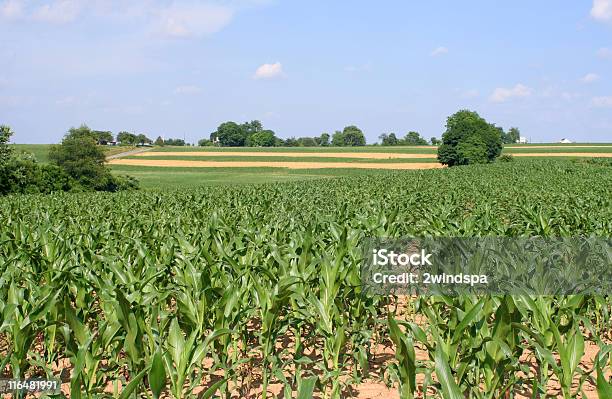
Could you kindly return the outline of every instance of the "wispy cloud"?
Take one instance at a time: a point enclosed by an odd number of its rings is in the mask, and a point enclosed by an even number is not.
[[[604,59],[612,59],[612,49],[605,47],[598,49],[597,54],[598,57]]]
[[[198,94],[202,92],[202,90],[200,87],[193,85],[186,85],[182,86],[179,86],[175,88],[174,93],[179,95],[183,94],[185,95]]]
[[[40,6],[33,11],[32,16],[33,19],[46,22],[62,24],[63,23],[67,23],[75,20],[79,15],[83,7],[83,3],[78,0],[56,0]]]
[[[593,5],[591,11],[591,15],[594,19],[605,22],[609,22],[612,21],[612,0],[594,0]]]
[[[0,18],[13,19],[21,17],[23,13],[23,4],[22,0],[6,0],[0,4]]]
[[[489,99],[495,103],[501,103],[513,98],[521,98],[530,97],[534,90],[520,83],[511,88],[496,88],[491,95]]]
[[[430,56],[435,57],[441,56],[447,54],[449,51],[447,47],[440,46],[433,50],[430,54]]]
[[[598,74],[594,73],[588,73],[580,79],[583,83],[592,83],[600,79],[600,77]]]
[[[189,0],[162,1],[158,0],[134,0],[130,1],[112,0],[47,0],[43,2],[32,2],[24,0],[0,0],[0,18],[9,19],[22,19],[57,24],[70,23],[81,17],[95,17],[109,19],[131,20],[136,24],[154,33],[167,38],[178,38],[199,37],[208,35],[218,32],[230,23],[237,12],[243,8],[266,3],[263,1],[245,0],[223,1],[205,0],[201,1]]]
[[[155,30],[165,36],[175,38],[181,38],[197,36],[205,36],[219,31],[229,24],[234,15],[234,11],[231,7],[211,4],[193,2],[188,4],[180,3],[174,3],[170,6],[154,12],[155,16],[153,24]]]
[[[277,62],[272,64],[264,64],[258,67],[254,75],[254,79],[270,79],[282,77],[284,76],[283,68],[281,62]]]
[[[612,96],[599,96],[601,97],[596,97],[592,98],[591,103],[592,106],[598,108],[612,108]]]

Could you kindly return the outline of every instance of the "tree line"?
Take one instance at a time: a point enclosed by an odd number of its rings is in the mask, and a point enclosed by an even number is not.
[[[137,134],[124,131],[117,133],[116,138],[111,131],[106,131],[92,130],[88,128],[90,133],[88,134],[100,145],[106,145],[115,143],[121,145],[136,146],[140,145],[153,144],[160,146],[168,145],[169,146],[183,146],[187,145],[183,139],[172,138],[164,139],[159,135],[155,141],[152,140],[144,134]]]
[[[337,130],[333,134],[323,133],[319,136],[311,137],[292,137],[285,139],[277,137],[274,131],[268,129],[264,129],[262,123],[256,120],[240,124],[230,121],[222,123],[215,131],[211,133],[208,139],[201,139],[198,143],[199,146],[244,147],[306,147],[349,146],[362,146],[366,145],[366,139],[361,129],[353,125],[347,126],[342,130]]]
[[[198,140],[198,146],[247,147],[321,147],[334,146],[338,147],[355,146],[366,146],[366,140],[363,131],[355,125],[346,126],[343,130],[336,130],[333,134],[323,133],[319,136],[309,137],[290,137],[286,139],[279,138],[273,130],[265,129],[260,121],[255,120],[241,124],[231,121],[223,122],[209,137]],[[379,142],[373,145],[392,146],[413,146],[430,145],[438,146],[443,142],[434,136],[428,141],[416,131],[409,131],[402,139],[395,133],[384,133],[379,136]],[[143,145],[152,144],[158,146],[188,146],[184,139],[174,138],[165,139],[159,136],[153,141],[144,134],[136,134],[121,130],[116,137],[116,142],[121,145]],[[520,135],[519,129],[513,127],[506,133],[501,127],[497,127],[503,144],[509,144],[518,142]],[[115,142],[111,131],[90,130],[98,144],[104,145]]]

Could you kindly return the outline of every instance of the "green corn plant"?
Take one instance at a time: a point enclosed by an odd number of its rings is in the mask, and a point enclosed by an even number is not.
[[[173,319],[170,324],[167,339],[167,349],[163,357],[166,373],[170,381],[170,391],[176,399],[194,397],[192,393],[193,389],[202,377],[200,368],[200,378],[196,378],[198,370],[201,366],[202,359],[209,353],[211,341],[230,333],[232,332],[228,330],[219,330],[213,332],[205,338],[203,342],[197,343],[199,337],[196,331],[186,337],[180,327],[177,319]],[[189,387],[185,389],[185,383],[189,381]]]
[[[402,331],[393,316],[390,313],[388,316],[389,334],[395,345],[395,357],[397,361],[394,371],[399,384],[400,399],[413,399],[416,389],[416,357],[412,338],[407,333]]]

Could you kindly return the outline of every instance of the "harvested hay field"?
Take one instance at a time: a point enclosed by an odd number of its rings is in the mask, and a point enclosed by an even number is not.
[[[243,167],[258,168],[264,167],[296,169],[325,169],[329,168],[366,169],[384,169],[397,170],[420,169],[431,169],[440,168],[445,167],[438,163],[361,163],[339,162],[256,162],[243,161],[237,162],[222,161],[218,162],[212,161],[165,160],[129,159],[115,159],[108,162],[112,165],[148,166],[165,167],[204,168],[239,168]]]

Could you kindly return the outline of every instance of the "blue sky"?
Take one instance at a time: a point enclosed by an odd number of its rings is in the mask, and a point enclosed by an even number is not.
[[[0,0],[0,123],[12,125],[17,143],[56,143],[69,127],[85,123],[94,129],[143,133],[151,137],[185,137],[192,142],[209,135],[222,121],[259,119],[281,137],[314,136],[356,123],[371,143],[382,133],[418,131],[427,138],[442,135],[446,117],[462,108],[471,109],[505,129],[517,125],[531,141],[557,141],[564,137],[583,142],[612,141],[612,0],[466,1],[336,1],[240,0],[212,1],[110,0]]]

